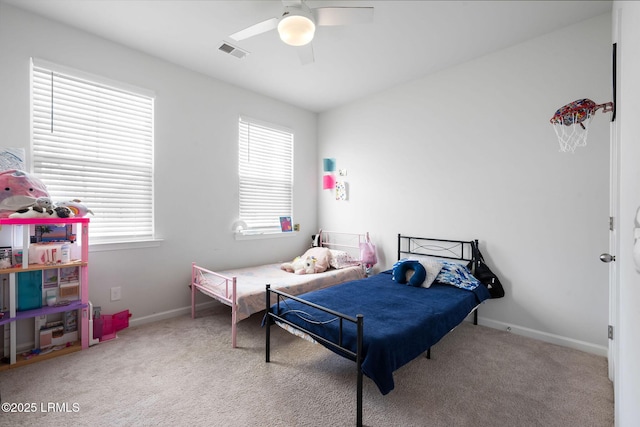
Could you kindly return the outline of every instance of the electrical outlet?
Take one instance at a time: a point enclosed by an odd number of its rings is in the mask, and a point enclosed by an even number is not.
[[[121,287],[112,287],[111,290],[111,301],[116,301],[121,300],[122,295],[121,291]]]
[[[339,176],[347,176],[347,170],[345,169],[339,169]]]

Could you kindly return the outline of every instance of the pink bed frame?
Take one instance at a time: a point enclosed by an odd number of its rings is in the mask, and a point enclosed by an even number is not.
[[[231,307],[232,315],[231,324],[231,332],[232,348],[237,348],[237,340],[238,306],[236,297],[238,285],[238,278],[235,276],[228,276],[205,268],[197,265],[194,261],[192,264],[191,289],[191,308],[192,318],[195,318],[196,310],[196,306],[195,302],[197,290],[206,295],[213,298],[226,305]],[[346,233],[320,230],[319,246],[331,249],[338,249],[350,252],[355,259],[359,259],[359,244],[369,240],[369,233]],[[225,290],[224,295],[211,292],[199,283],[197,279],[199,273],[206,273],[214,276],[224,281]],[[272,287],[277,289],[277,285]]]

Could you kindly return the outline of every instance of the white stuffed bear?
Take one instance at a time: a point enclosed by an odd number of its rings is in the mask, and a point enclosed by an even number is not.
[[[303,257],[297,257],[290,263],[283,263],[280,268],[288,272],[292,272],[296,274],[310,274],[315,273],[315,267],[316,261],[315,257],[309,256]]]

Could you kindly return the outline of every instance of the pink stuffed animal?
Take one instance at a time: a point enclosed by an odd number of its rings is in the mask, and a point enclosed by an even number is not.
[[[315,269],[316,259],[311,256],[304,257],[306,258],[297,257],[290,263],[283,263],[280,268],[288,272],[292,272],[296,274],[310,274],[315,273]]]
[[[5,218],[16,211],[33,206],[38,198],[50,197],[48,191],[45,185],[39,178],[24,171],[12,169],[0,172],[0,218]]]

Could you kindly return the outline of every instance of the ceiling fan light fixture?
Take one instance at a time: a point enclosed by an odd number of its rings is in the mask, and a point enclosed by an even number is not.
[[[315,24],[313,20],[302,11],[291,11],[279,21],[277,28],[281,39],[285,43],[292,46],[302,46],[311,42],[314,36],[315,30]]]

